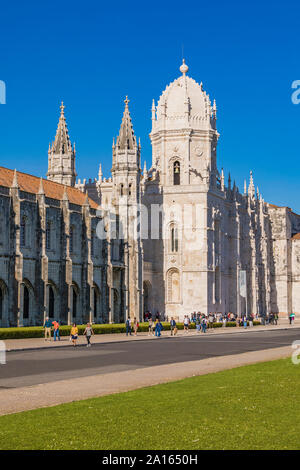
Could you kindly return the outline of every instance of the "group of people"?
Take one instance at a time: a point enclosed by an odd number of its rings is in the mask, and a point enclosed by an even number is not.
[[[53,329],[53,337],[54,341],[60,341],[60,334],[59,330],[60,326],[58,321],[55,320],[51,322],[50,317],[46,317],[44,325],[45,335],[45,341],[51,341],[52,333],[52,327]],[[79,331],[76,323],[73,323],[70,332],[70,340],[75,348],[77,343]],[[87,347],[91,347],[91,338],[94,333],[93,329],[90,323],[87,323],[86,327],[83,334],[86,337]]]

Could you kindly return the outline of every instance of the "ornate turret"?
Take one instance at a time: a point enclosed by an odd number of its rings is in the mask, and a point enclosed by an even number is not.
[[[75,148],[75,144],[72,146],[69,135],[64,113],[65,106],[62,101],[60,108],[61,112],[54,142],[49,146],[48,155],[48,168],[47,179],[70,186],[75,186],[76,179],[75,164],[75,159],[76,153]]]

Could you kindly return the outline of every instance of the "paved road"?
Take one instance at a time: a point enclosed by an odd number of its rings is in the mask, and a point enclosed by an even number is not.
[[[51,382],[78,377],[86,377],[87,381],[89,376],[101,374],[143,368],[158,365],[197,360],[246,352],[274,348],[291,345],[294,340],[300,340],[300,327],[292,330],[282,330],[251,332],[245,331],[231,335],[219,334],[214,336],[213,332],[206,335],[179,337],[174,338],[165,337],[151,341],[134,341],[115,343],[98,344],[88,348],[81,346],[74,348],[70,345],[64,347],[42,350],[16,351],[7,353],[7,364],[0,366],[0,389],[14,388]]]

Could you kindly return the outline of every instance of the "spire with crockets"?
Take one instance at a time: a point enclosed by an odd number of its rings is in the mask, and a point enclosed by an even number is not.
[[[137,144],[133,129],[131,118],[128,105],[129,103],[128,97],[127,95],[125,101],[124,99],[125,107],[119,134],[117,138],[116,146],[117,144],[118,149],[123,150],[128,149],[132,150],[136,148]]]
[[[64,113],[65,106],[62,101],[60,108],[61,112],[54,142],[49,145],[48,156],[48,168],[47,179],[70,186],[74,186],[76,181],[75,162],[75,157],[76,153],[75,148],[75,142],[72,148]]]

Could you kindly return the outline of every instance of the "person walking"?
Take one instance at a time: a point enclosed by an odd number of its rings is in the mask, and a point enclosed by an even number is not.
[[[206,326],[207,328],[206,319],[204,315],[201,322],[201,324],[202,332],[205,333],[206,333]]]
[[[74,347],[76,346],[76,344],[78,337],[78,328],[76,324],[77,323],[73,323],[71,330],[70,337]]]
[[[60,341],[59,323],[58,321],[53,321],[52,323],[54,331],[53,336],[55,342],[57,338]]]
[[[186,314],[184,317],[184,330],[187,334],[189,330],[189,318]]]
[[[87,325],[83,334],[86,336],[87,343],[87,347],[91,347],[91,345],[90,340],[92,335],[94,335],[94,333],[93,328],[92,328],[90,323],[87,323]]]
[[[155,326],[155,335],[156,337],[160,337],[161,336],[161,332],[163,328],[162,324],[161,324],[160,320],[157,320]]]
[[[148,336],[154,336],[153,327],[153,321],[152,317],[153,316],[149,317],[148,324]]]
[[[171,317],[170,324],[170,326],[171,336],[176,335],[177,330],[176,326],[176,322],[173,317]]]
[[[214,317],[212,313],[210,311],[208,319],[209,325],[209,330],[210,328],[213,332],[213,329]]]
[[[290,325],[293,326],[295,318],[295,314],[293,313],[292,313],[289,315]]]
[[[252,314],[250,314],[249,319],[249,325],[251,329],[253,326],[253,321],[254,315]]]
[[[197,333],[200,333],[201,324],[201,320],[199,315],[198,314],[195,322],[196,324],[196,329]]]
[[[126,335],[127,337],[129,333],[130,337],[132,333],[131,332],[131,321],[130,317],[128,317],[125,324],[126,326]]]
[[[133,326],[134,328],[134,336],[137,336],[137,332],[139,327],[139,323],[136,318],[135,316],[134,318]]]
[[[46,317],[44,324],[45,334],[45,340],[46,342],[48,338],[51,342],[51,333],[52,323],[49,319],[49,317]]]

